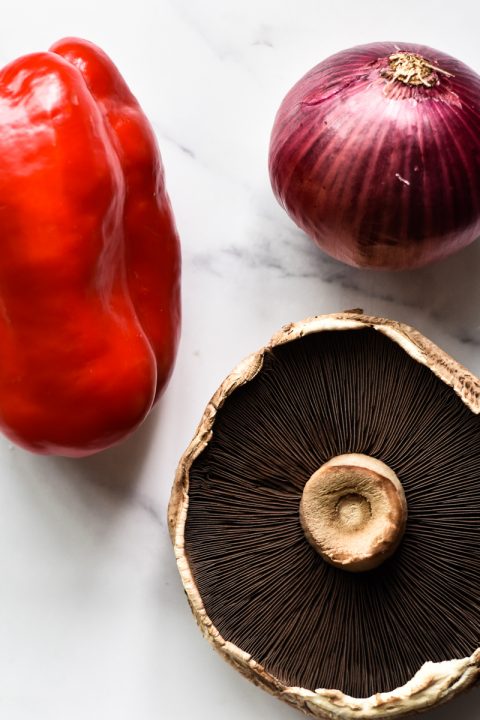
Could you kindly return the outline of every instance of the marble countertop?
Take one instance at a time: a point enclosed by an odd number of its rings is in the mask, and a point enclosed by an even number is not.
[[[412,324],[476,373],[480,373],[480,243],[472,246],[448,260],[423,270],[399,274],[367,272],[346,267],[322,254],[291,222],[273,198],[267,174],[267,146],[274,114],[286,91],[301,74],[328,55],[347,46],[378,40],[409,40],[441,48],[480,70],[479,11],[469,0],[460,0],[448,6],[411,0],[391,5],[371,0],[322,3],[317,0],[276,1],[164,0],[84,0],[80,3],[17,0],[4,8],[0,30],[0,60],[3,64],[21,54],[44,49],[64,35],[79,35],[100,44],[117,63],[154,125],[162,151],[169,190],[183,246],[183,334],[174,376],[157,408],[137,432],[118,447],[84,460],[36,457],[0,439],[0,717],[10,720],[225,720],[293,720],[300,715],[243,680],[215,654],[197,631],[182,591],[166,526],[166,509],[175,468],[213,391],[238,360],[262,345],[282,324],[308,316],[355,307]],[[424,716],[430,720],[478,720],[479,690]]]

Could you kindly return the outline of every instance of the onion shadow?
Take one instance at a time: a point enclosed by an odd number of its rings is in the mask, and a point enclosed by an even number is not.
[[[316,273],[319,278],[346,296],[345,304],[337,310],[355,307],[363,308],[366,314],[382,314],[419,327],[428,333],[429,321],[459,342],[480,347],[480,239],[450,257],[419,269],[402,271],[383,271],[355,268],[346,265],[327,256],[304,235],[303,242],[312,244],[311,252],[303,248],[311,273]],[[319,306],[324,305],[325,287],[318,288]]]
[[[255,199],[255,225],[252,229],[252,250],[242,252],[242,261],[261,269],[263,291],[270,282],[270,293],[278,292],[278,283],[270,277],[274,274],[284,284],[290,282],[293,291],[288,299],[291,309],[304,316],[335,312],[352,308],[362,308],[366,314],[389,317],[415,326],[441,344],[446,341],[445,351],[455,351],[455,343],[448,347],[450,339],[476,347],[480,345],[480,238],[448,258],[415,270],[387,271],[351,267],[329,256],[291,220],[265,188]]]

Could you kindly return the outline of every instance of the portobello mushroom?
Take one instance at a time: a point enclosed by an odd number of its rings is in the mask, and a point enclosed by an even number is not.
[[[291,704],[319,718],[342,719],[396,717],[435,706],[474,684],[480,674],[480,381],[410,326],[353,311],[312,318],[284,327],[268,345],[241,362],[216,391],[178,467],[169,508],[169,524],[180,573],[195,618],[210,643],[246,677]]]

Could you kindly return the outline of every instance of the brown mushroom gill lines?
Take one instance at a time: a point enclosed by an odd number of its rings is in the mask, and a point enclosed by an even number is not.
[[[427,582],[419,572],[414,575],[405,574],[405,582],[413,582],[417,592],[410,605],[399,608],[404,612],[404,624],[411,622],[409,616],[413,609],[416,614],[422,614],[424,621],[424,628],[420,630],[416,642],[422,645],[429,658],[434,661],[439,661],[443,659],[446,652],[452,657],[462,657],[463,651],[463,644],[456,642],[455,629],[458,623],[458,612],[450,607],[450,599],[444,589],[431,592],[431,583]],[[478,611],[473,615],[468,607],[463,607],[462,611],[470,625],[466,630],[466,637],[472,644],[478,644],[478,635],[475,631]],[[424,592],[428,592],[429,602],[428,612],[426,612],[421,599]],[[440,624],[436,621],[440,614],[445,621]],[[430,635],[428,631],[430,627],[436,630]]]
[[[478,617],[480,590],[480,418],[473,415],[447,386],[383,335],[371,330],[318,333],[267,352],[261,374],[233,393],[218,412],[212,440],[190,467],[189,509],[185,532],[186,552],[207,613],[224,638],[238,645],[288,686],[337,688],[359,698],[404,685],[427,660],[439,661],[470,655],[480,644]],[[326,564],[305,539],[299,519],[299,506],[304,486],[315,471],[332,457],[345,453],[363,453],[378,458],[394,470],[403,485],[408,505],[408,518],[404,538],[394,555],[374,570],[356,576]]]

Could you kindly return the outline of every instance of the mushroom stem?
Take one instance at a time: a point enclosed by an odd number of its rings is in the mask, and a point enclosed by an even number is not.
[[[407,504],[403,488],[396,474],[382,461],[363,454],[344,454],[333,458],[319,468],[311,477],[305,485],[300,505],[300,520],[308,541],[328,563],[348,571],[355,572],[370,570],[378,566],[395,552],[404,534],[407,517]]]

